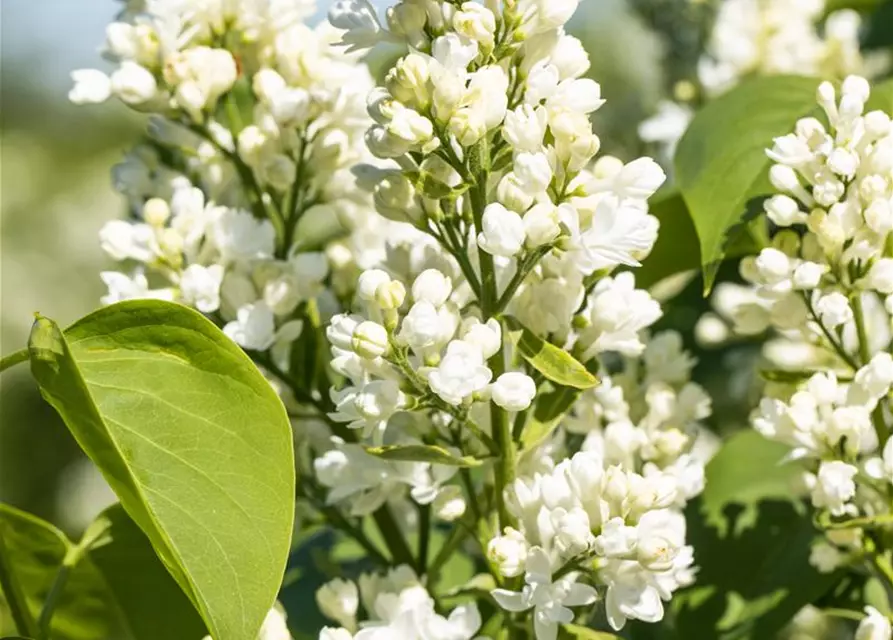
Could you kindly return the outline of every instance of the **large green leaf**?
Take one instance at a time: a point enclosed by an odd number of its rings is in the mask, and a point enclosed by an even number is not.
[[[133,301],[113,305],[84,318],[63,334],[51,320],[38,318],[30,342],[32,370],[44,396],[61,415],[76,439],[102,472],[132,518],[146,534],[162,561],[201,613],[216,640],[244,640],[255,636],[278,591],[289,549],[294,507],[294,458],[290,426],[280,399],[247,356],[203,316],[185,307],[158,301]]]
[[[774,76],[750,79],[709,104],[697,114],[680,142],[675,159],[677,181],[698,235],[706,290],[711,288],[719,263],[747,228],[747,221],[761,214],[760,198],[772,192],[768,177],[769,162],[764,150],[772,146],[773,138],[790,133],[799,118],[810,114],[815,108],[815,95],[819,80],[790,76]]]
[[[713,638],[720,640],[760,640],[774,637],[803,606],[816,600],[833,587],[839,576],[819,574],[809,563],[810,545],[817,534],[805,504],[793,495],[793,488],[801,471],[797,464],[783,462],[787,447],[768,441],[754,431],[748,429],[733,436],[708,465],[706,488],[702,498],[688,506],[688,543],[693,545],[699,570],[697,584],[674,599],[673,638]]]
[[[63,584],[51,621],[50,634],[53,639],[76,640],[201,640],[207,633],[199,615],[186,596],[159,561],[147,539],[119,505],[110,508],[89,528],[80,544],[76,545],[49,523],[5,505],[0,505],[0,535],[13,578],[21,589],[32,617],[36,620],[67,555],[74,564]],[[4,614],[0,618],[0,634],[13,633],[9,618]]]

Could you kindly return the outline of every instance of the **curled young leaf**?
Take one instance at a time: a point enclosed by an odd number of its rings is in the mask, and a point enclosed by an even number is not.
[[[469,456],[458,456],[441,447],[430,445],[392,445],[394,446],[365,447],[365,451],[371,455],[385,460],[396,461],[419,462],[459,467],[476,467],[482,465],[482,461]]]
[[[598,379],[568,352],[552,344],[537,336],[513,318],[507,318],[507,323],[514,332],[520,331],[517,341],[517,347],[521,356],[547,379],[562,386],[585,390],[598,385]]]

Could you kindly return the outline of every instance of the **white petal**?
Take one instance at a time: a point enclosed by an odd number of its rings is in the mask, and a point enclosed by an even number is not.
[[[530,607],[524,594],[503,589],[495,589],[490,593],[502,609],[512,612],[519,612],[528,610]]]
[[[577,583],[571,586],[568,594],[562,603],[566,606],[579,606],[591,604],[597,599],[597,590],[590,585]]]

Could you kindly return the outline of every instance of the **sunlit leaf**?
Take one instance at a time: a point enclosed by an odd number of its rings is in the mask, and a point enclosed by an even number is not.
[[[31,336],[32,371],[46,400],[60,413],[77,441],[102,472],[127,511],[149,539],[157,554],[200,612],[216,640],[242,640],[255,636],[278,591],[289,550],[294,508],[294,458],[290,426],[280,399],[247,356],[203,316],[185,307],[158,301],[131,301],[107,307],[84,318],[63,333],[50,319],[38,318]]]
[[[791,132],[799,118],[809,115],[816,109],[815,95],[819,80],[792,76],[772,76],[751,79],[711,102],[698,113],[680,142],[675,157],[677,181],[698,235],[706,291],[710,289],[721,261],[744,235],[755,232],[747,223],[761,215],[761,198],[773,192],[768,177],[770,162],[764,150],[772,146],[774,138]]]

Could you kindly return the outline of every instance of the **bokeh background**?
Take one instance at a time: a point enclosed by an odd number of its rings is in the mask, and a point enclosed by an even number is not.
[[[111,188],[110,169],[139,137],[144,122],[117,103],[80,108],[67,102],[71,70],[86,67],[106,68],[99,54],[106,25],[121,7],[115,0],[3,0],[0,10],[0,182],[0,352],[7,353],[25,346],[34,312],[38,311],[66,325],[96,308],[103,289],[98,273],[107,266],[96,235],[104,222],[122,215],[122,201]],[[6,373],[0,382],[0,500],[49,520],[75,536],[114,497],[71,439],[62,423],[42,401],[23,366]],[[635,124],[652,109],[661,92],[661,46],[623,0],[592,0],[584,2],[572,28],[587,46],[593,61],[592,75],[598,79],[609,102],[599,114],[598,130],[606,150],[627,158],[637,152]],[[330,1],[321,0],[316,20],[323,20]]]

